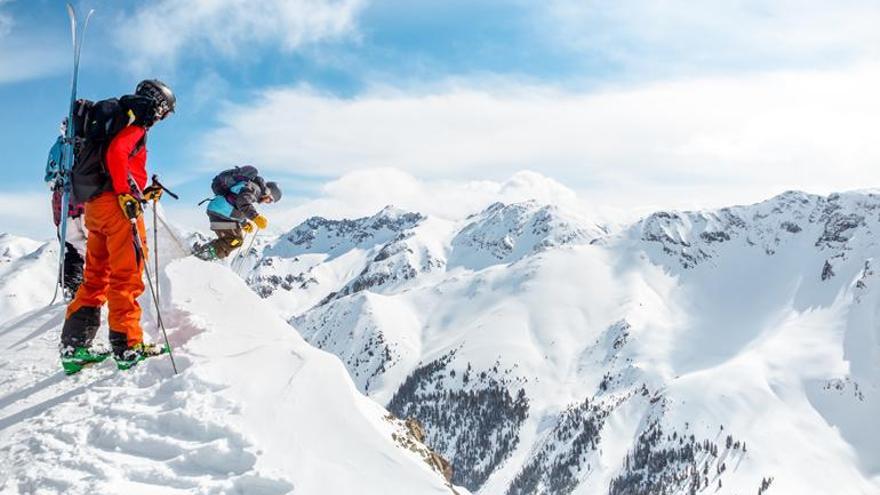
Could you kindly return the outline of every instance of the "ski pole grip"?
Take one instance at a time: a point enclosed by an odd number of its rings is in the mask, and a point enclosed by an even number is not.
[[[158,177],[155,173],[151,178],[153,185],[154,185],[162,189],[163,190],[174,199],[176,200],[180,199],[178,198],[180,197],[171,191],[160,182],[159,183]]]

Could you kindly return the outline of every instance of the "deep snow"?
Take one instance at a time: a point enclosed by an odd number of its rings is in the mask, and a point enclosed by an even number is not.
[[[6,322],[0,329],[0,343],[5,355],[0,372],[0,493],[231,493],[254,494],[307,493],[452,493],[444,478],[425,462],[425,448],[405,449],[392,436],[408,437],[406,428],[379,405],[359,393],[336,357],[311,347],[225,266],[188,259],[173,262],[164,272],[164,314],[181,373],[174,377],[168,357],[153,358],[128,373],[117,371],[111,360],[67,378],[61,371],[57,356],[57,342],[64,308],[59,305],[35,309]],[[146,324],[153,339],[159,339],[154,325]]]
[[[402,423],[386,420],[386,408],[424,423],[428,444],[454,463],[455,481],[483,494],[532,493],[678,493],[765,494],[879,494],[880,486],[880,431],[873,426],[880,414],[880,296],[876,260],[880,238],[880,195],[866,191],[821,197],[792,191],[758,204],[695,212],[660,212],[611,231],[558,207],[532,202],[491,205],[457,222],[389,208],[363,219],[311,219],[278,239],[261,242],[243,269],[253,293],[223,265],[184,260],[171,263],[163,273],[164,307],[183,373],[172,378],[167,358],[157,359],[126,375],[107,363],[68,379],[59,373],[55,348],[62,308],[43,308],[54,274],[53,246],[1,236],[11,255],[0,259],[0,303],[10,318],[0,317],[0,346],[15,357],[0,364],[0,488],[11,492],[99,492],[124,487],[134,493],[404,493],[448,493],[451,489],[425,461],[425,448],[401,448]],[[180,255],[166,239],[160,253],[169,260]]]
[[[610,233],[559,209],[535,203],[496,204],[452,226],[427,218],[412,226],[400,223],[397,237],[369,243],[353,240],[317,221],[308,226],[312,235],[338,247],[329,256],[319,246],[288,266],[277,249],[266,251],[264,261],[278,261],[277,277],[333,272],[337,277],[316,277],[306,288],[277,286],[262,294],[274,302],[306,296],[309,304],[281,310],[311,343],[339,355],[362,391],[401,414],[413,414],[427,424],[429,441],[458,468],[456,481],[482,493],[600,493],[638,486],[645,493],[686,493],[693,482],[711,493],[757,493],[764,479],[774,478],[767,493],[880,493],[880,438],[871,418],[880,417],[880,337],[876,258],[880,241],[880,195],[867,191],[821,197],[792,191],[758,204],[698,212],[658,212],[626,228]],[[392,263],[382,253],[404,238],[409,256],[431,246],[435,264]],[[384,269],[391,274],[356,292],[329,297],[361,276]],[[522,391],[529,401],[525,420],[506,402]],[[636,451],[657,456],[654,471],[637,468]],[[496,419],[487,425],[478,413],[459,409],[474,400]],[[259,267],[250,280],[256,288],[267,283]],[[698,450],[692,462],[687,451],[691,441]],[[353,221],[365,229],[376,218]],[[488,479],[474,474],[490,465]]]

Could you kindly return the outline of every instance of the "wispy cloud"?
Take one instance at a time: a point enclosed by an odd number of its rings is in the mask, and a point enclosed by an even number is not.
[[[8,4],[11,0],[0,0],[0,38],[7,36],[11,31],[13,24],[13,19],[12,15],[8,12],[4,10],[4,4]]]
[[[27,31],[18,26],[14,16],[8,9],[9,4],[14,0],[0,0],[0,54],[0,84],[4,83],[24,81],[40,77],[57,72],[64,64],[62,53],[59,47],[47,45],[40,35]]]
[[[545,26],[544,34],[555,38],[559,44],[575,45],[585,53],[640,73],[703,73],[720,70],[735,71],[773,67],[810,67],[875,58],[880,52],[880,4],[872,0],[843,0],[832,2],[809,0],[694,2],[688,0],[607,2],[575,0],[548,0],[539,12],[538,21]]]
[[[385,206],[391,205],[407,211],[415,211],[434,217],[450,220],[462,220],[496,202],[512,203],[530,200],[536,200],[544,204],[554,204],[594,222],[619,221],[618,213],[598,208],[579,197],[575,192],[555,180],[531,171],[521,171],[500,180],[437,180],[419,178],[398,169],[385,168],[363,170],[349,173],[323,184],[316,196],[309,198],[286,197],[281,203],[263,208],[272,221],[271,232],[282,233],[310,217],[317,215],[329,218],[356,218],[373,215]],[[204,216],[197,228],[205,228]]]
[[[284,51],[295,50],[308,44],[352,35],[355,31],[355,19],[363,0],[267,0],[256,2],[248,0],[198,0],[183,2],[175,0],[163,0],[144,3],[119,27],[116,38],[125,52],[140,64],[153,65],[168,65],[186,56],[206,58],[219,56],[236,57],[249,48],[276,45]]]
[[[24,192],[20,193],[0,192],[0,210],[16,213],[4,216],[0,221],[0,231],[28,237],[39,240],[49,239],[54,236],[55,229],[52,219],[52,212],[49,191],[45,192]]]
[[[4,52],[0,62],[0,84],[5,83],[25,81],[57,73],[65,67],[65,60],[62,54],[57,51],[43,48],[33,45],[30,41],[20,42],[0,43],[0,51]]]
[[[205,160],[218,166],[247,162],[278,171],[331,176],[368,168],[394,167],[425,178],[498,178],[526,168],[555,177],[568,185],[628,205],[634,200],[663,204],[682,197],[713,202],[755,200],[787,188],[803,188],[818,192],[864,187],[880,182],[880,150],[875,146],[874,123],[880,108],[880,66],[862,66],[839,71],[809,72],[782,72],[742,78],[693,79],[597,93],[568,92],[545,87],[472,83],[421,94],[376,90],[352,99],[335,98],[304,88],[274,89],[247,105],[229,105],[221,111],[222,127],[209,134],[202,147]]]

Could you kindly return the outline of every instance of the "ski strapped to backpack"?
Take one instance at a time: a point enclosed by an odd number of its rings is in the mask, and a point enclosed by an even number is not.
[[[90,10],[80,29],[74,8],[69,2],[66,7],[70,23],[73,53],[73,68],[71,86],[71,93],[68,111],[68,123],[61,151],[62,162],[60,175],[62,191],[62,201],[60,219],[66,219],[70,202],[71,186],[70,176],[73,165],[73,159],[75,143],[74,130],[70,124],[73,120],[76,106],[79,66],[82,44],[87,27],[94,10]],[[52,300],[49,304],[54,304],[64,279],[64,264],[66,244],[66,230],[67,222],[63,221],[60,225],[59,236],[59,256],[58,275]]]

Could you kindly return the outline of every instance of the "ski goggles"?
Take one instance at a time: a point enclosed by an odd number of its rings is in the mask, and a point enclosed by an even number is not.
[[[175,111],[173,109],[166,100],[157,100],[155,107],[155,116],[157,120],[162,120]]]

